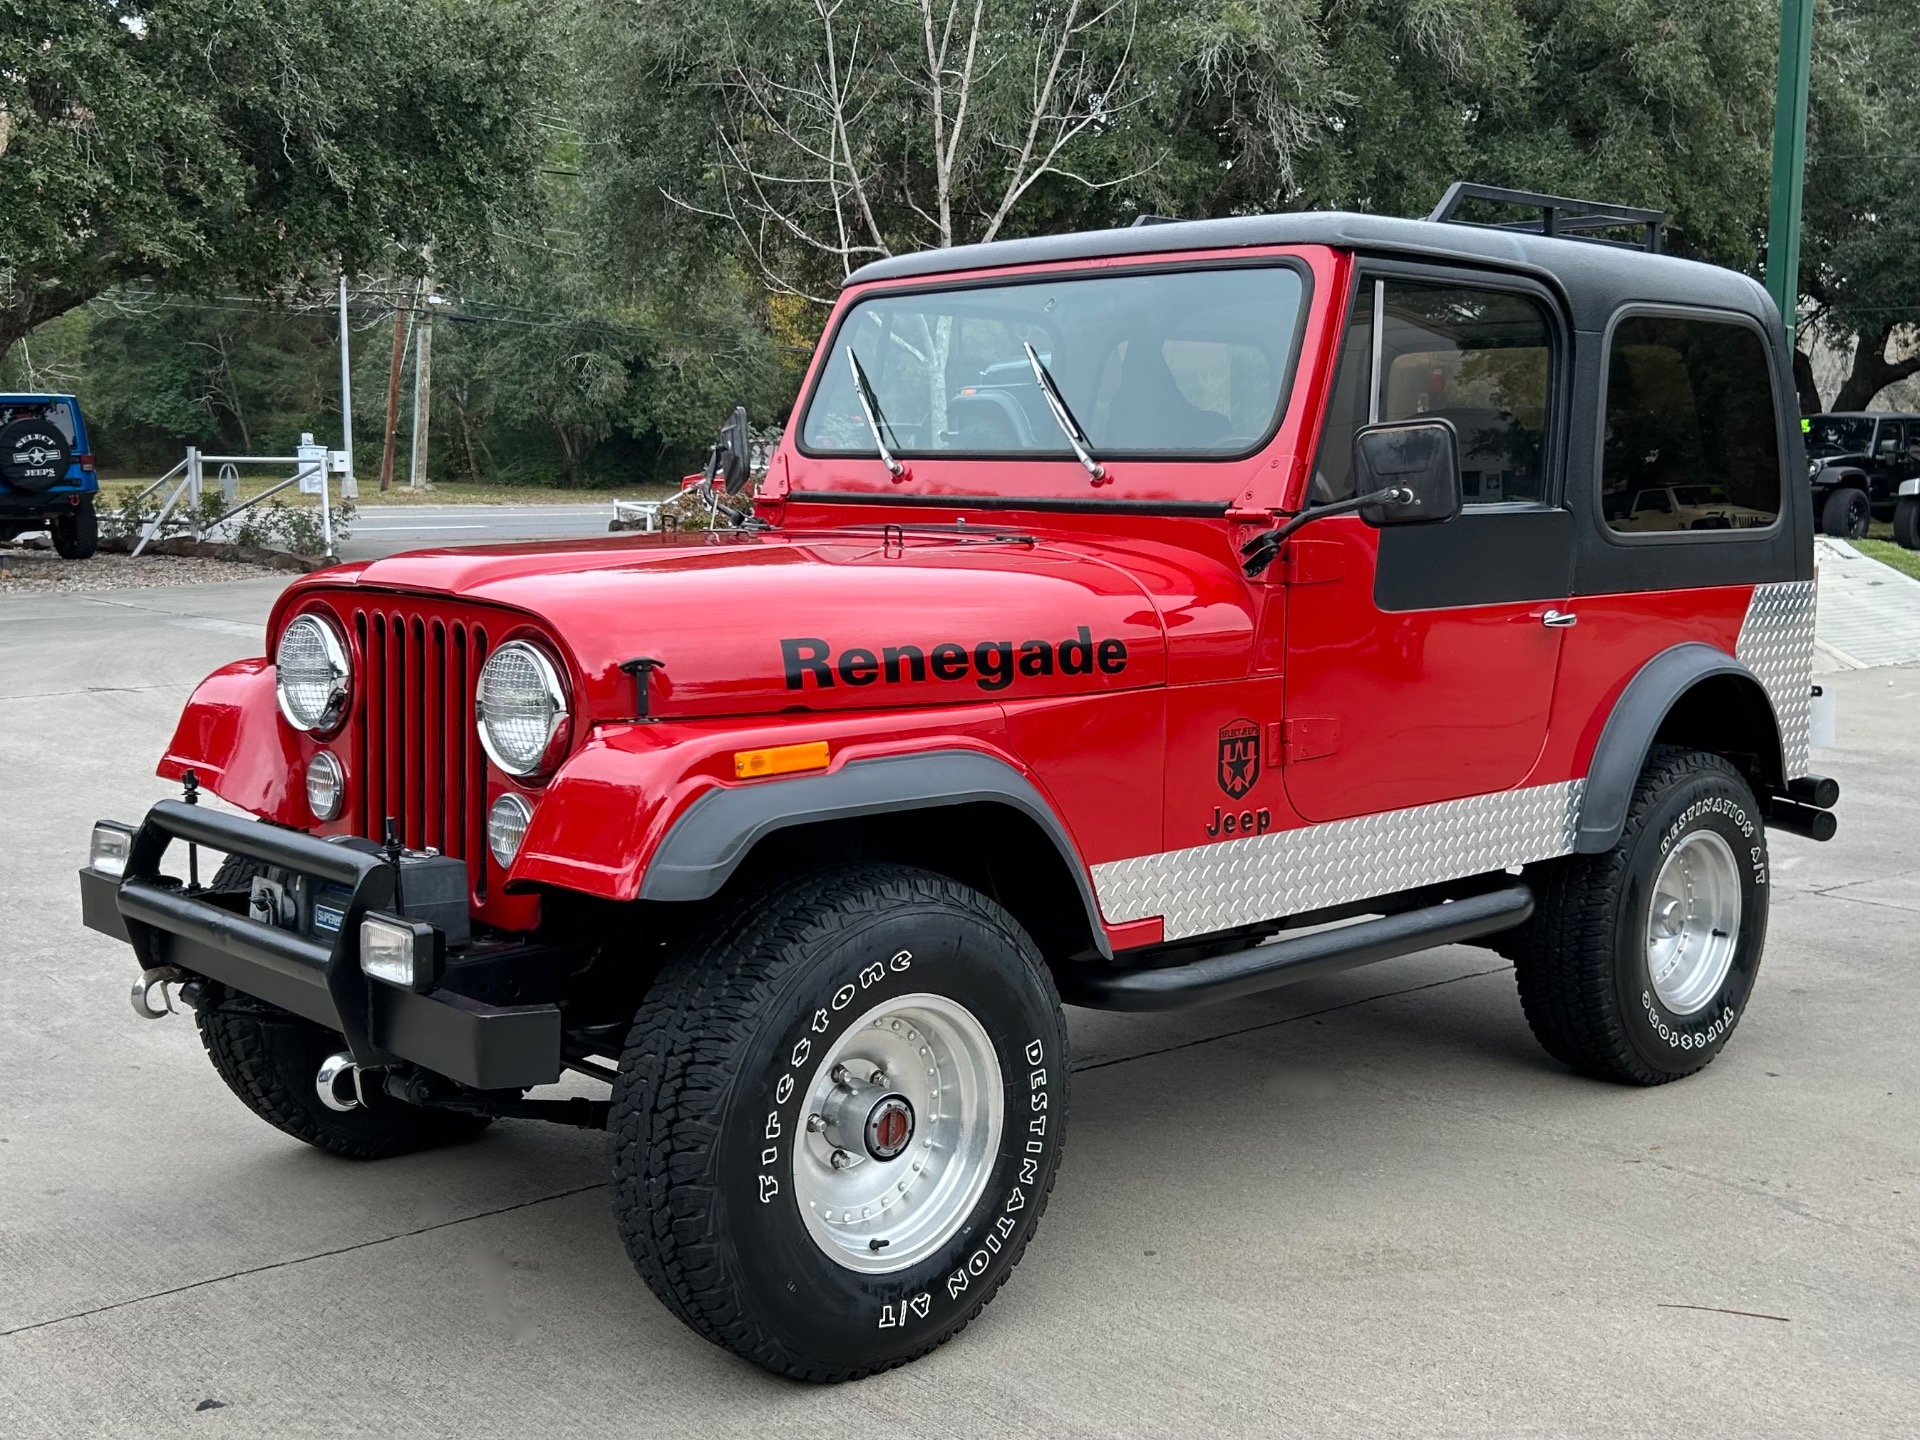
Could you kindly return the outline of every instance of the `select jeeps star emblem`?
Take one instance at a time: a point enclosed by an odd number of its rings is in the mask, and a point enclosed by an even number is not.
[[[1258,777],[1260,764],[1260,744],[1259,727],[1253,722],[1244,718],[1233,720],[1219,731],[1217,779],[1220,787],[1230,798],[1239,798],[1251,789]]]

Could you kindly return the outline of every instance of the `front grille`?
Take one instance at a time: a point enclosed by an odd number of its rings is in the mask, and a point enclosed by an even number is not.
[[[358,688],[350,785],[357,828],[368,839],[384,841],[387,818],[394,819],[408,848],[431,848],[468,861],[477,898],[484,888],[485,758],[473,729],[473,695],[489,647],[485,629],[464,618],[416,605],[404,610],[354,605],[348,615],[361,660],[363,682]]]

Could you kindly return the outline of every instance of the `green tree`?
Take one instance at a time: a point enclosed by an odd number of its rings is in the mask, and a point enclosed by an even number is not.
[[[1854,346],[1850,370],[1833,401],[1833,410],[1866,410],[1884,389],[1920,372],[1920,177],[1920,23],[1911,0],[1850,0],[1849,5],[1819,14],[1815,45],[1833,80],[1825,104],[1815,106],[1808,172],[1801,284],[1814,332]],[[1896,359],[1893,353],[1903,339],[1911,353]],[[1811,390],[1811,369],[1804,369],[1802,391]],[[1803,402],[1817,409],[1821,400],[1816,391]]]
[[[546,85],[548,32],[531,0],[36,0],[0,0],[0,270],[0,353],[42,323],[118,286],[146,280],[167,290],[279,295],[325,285],[336,272],[385,267],[394,246],[468,260],[484,257],[500,218],[527,199],[541,144],[528,107]]]

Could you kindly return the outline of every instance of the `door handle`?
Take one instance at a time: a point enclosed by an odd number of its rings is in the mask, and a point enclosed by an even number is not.
[[[1555,609],[1549,609],[1541,617],[1542,624],[1550,628],[1569,628],[1577,624],[1578,617],[1576,613],[1562,611]]]

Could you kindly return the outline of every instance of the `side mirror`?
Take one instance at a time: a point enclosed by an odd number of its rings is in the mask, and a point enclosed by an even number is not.
[[[1456,429],[1448,420],[1436,418],[1384,423],[1361,428],[1354,436],[1354,472],[1357,491],[1364,494],[1390,489],[1399,489],[1411,497],[1399,503],[1363,505],[1359,512],[1364,522],[1375,527],[1446,522],[1456,516],[1464,505]]]
[[[702,479],[710,484],[718,480],[727,494],[738,494],[745,490],[750,477],[751,449],[745,406],[737,406],[722,427],[710,451]]]

